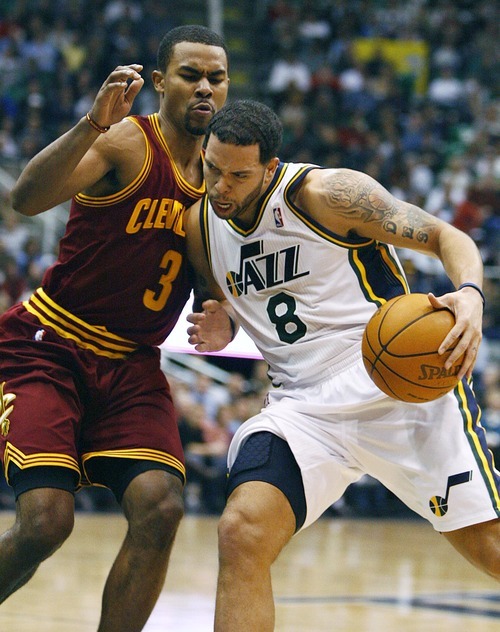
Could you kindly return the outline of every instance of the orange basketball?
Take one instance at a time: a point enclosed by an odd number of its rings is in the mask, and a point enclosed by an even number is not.
[[[457,376],[462,362],[462,357],[447,371],[444,367],[445,362],[451,353],[452,348],[440,356],[437,351],[442,342],[455,323],[454,315],[448,309],[433,309],[426,294],[417,293],[395,297],[379,308],[367,324],[362,341],[362,354],[365,367],[372,380],[385,393],[393,398],[407,402],[420,403],[437,399],[454,388],[458,382]]]

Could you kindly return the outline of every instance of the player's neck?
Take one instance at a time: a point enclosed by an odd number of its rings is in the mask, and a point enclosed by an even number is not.
[[[251,228],[255,226],[260,209],[260,204],[254,202],[247,207],[242,211],[235,217],[235,221],[242,229],[246,230]]]
[[[183,177],[194,186],[199,187],[202,183],[202,165],[200,156],[203,145],[204,136],[191,134],[184,129],[180,130],[162,117],[160,113],[159,118],[161,131],[168,146],[170,153]]]

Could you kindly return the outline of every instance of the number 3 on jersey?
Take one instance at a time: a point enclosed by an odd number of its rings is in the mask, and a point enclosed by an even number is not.
[[[165,307],[172,290],[172,285],[176,278],[180,270],[182,262],[182,255],[176,251],[172,250],[168,250],[163,256],[160,265],[160,269],[163,273],[160,277],[158,282],[161,287],[160,291],[154,290],[146,289],[143,296],[143,303],[149,309],[155,311],[160,311]]]
[[[267,312],[271,321],[275,326],[278,336],[282,342],[291,344],[295,342],[306,335],[307,331],[306,324],[295,314],[296,306],[296,302],[294,296],[281,292],[269,299],[267,306]]]

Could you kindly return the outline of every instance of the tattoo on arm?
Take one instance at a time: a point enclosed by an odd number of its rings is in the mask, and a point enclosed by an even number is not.
[[[361,177],[357,172],[338,172],[328,174],[323,181],[323,188],[327,206],[335,209],[336,213],[356,223],[377,223],[387,233],[421,243],[427,243],[435,226],[433,220],[419,208],[411,204],[396,199],[387,190],[370,177]]]

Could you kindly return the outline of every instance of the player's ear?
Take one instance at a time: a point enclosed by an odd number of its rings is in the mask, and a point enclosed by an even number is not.
[[[279,163],[279,158],[277,157],[273,157],[269,162],[266,167],[266,176],[268,179],[272,179],[277,168]]]
[[[156,92],[163,94],[165,90],[164,89],[164,77],[163,73],[157,70],[153,70],[152,75],[152,81]]]

